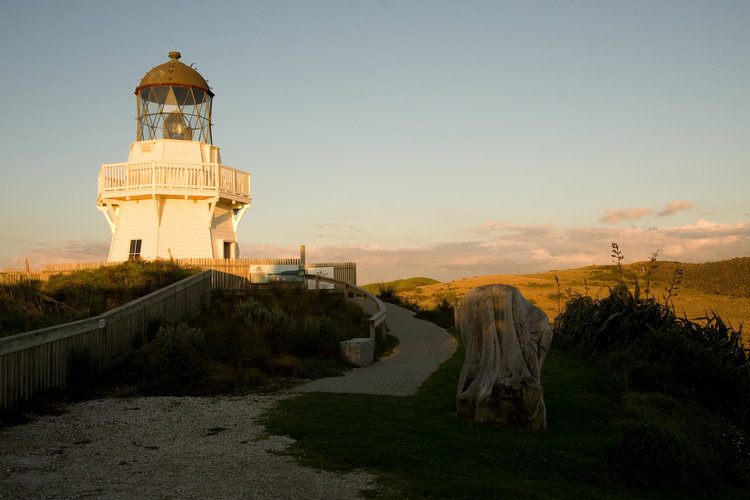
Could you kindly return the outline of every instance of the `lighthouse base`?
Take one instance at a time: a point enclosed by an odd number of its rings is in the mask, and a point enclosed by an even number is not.
[[[239,258],[236,232],[237,214],[231,205],[225,205],[212,200],[157,198],[127,201],[116,208],[113,234],[108,261],[120,261],[135,257],[150,260],[160,258]]]

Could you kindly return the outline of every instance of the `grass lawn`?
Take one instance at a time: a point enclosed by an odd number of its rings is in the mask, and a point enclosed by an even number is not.
[[[617,475],[611,456],[619,441],[618,426],[621,391],[601,369],[578,354],[553,348],[545,362],[543,376],[549,428],[547,432],[533,432],[466,421],[456,416],[455,391],[464,353],[461,347],[412,397],[398,397],[346,394],[310,393],[282,402],[276,410],[267,415],[265,424],[270,433],[290,436],[297,440],[290,452],[306,465],[336,470],[364,469],[378,475],[378,489],[367,495],[385,498],[657,498],[699,497],[746,498],[747,493],[712,489],[683,491],[673,490],[666,484],[656,487],[627,482]]]

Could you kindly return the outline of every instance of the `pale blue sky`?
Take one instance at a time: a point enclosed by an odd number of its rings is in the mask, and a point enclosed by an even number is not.
[[[243,256],[295,256],[301,243],[307,245],[308,260],[357,260],[360,283],[418,275],[444,280],[482,274],[527,272],[609,263],[609,242],[618,240],[628,261],[644,259],[660,247],[664,259],[696,262],[750,255],[750,1],[529,1],[354,1],[176,2],[32,1],[3,3],[0,21],[0,138],[2,174],[0,192],[0,267],[20,267],[27,256],[35,268],[51,262],[105,259],[111,233],[95,204],[99,165],[124,161],[136,133],[134,88],[149,69],[166,61],[169,50],[179,50],[186,65],[193,63],[214,89],[213,136],[225,164],[251,172],[253,203],[238,232]]]

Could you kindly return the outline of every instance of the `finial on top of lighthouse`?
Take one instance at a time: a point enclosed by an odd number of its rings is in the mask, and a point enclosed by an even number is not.
[[[212,99],[214,95],[205,79],[193,68],[180,62],[181,54],[177,51],[171,51],[168,55],[171,60],[150,70],[142,79],[135,91],[137,98],[137,141],[160,139],[168,139],[196,141],[212,144],[211,119]]]

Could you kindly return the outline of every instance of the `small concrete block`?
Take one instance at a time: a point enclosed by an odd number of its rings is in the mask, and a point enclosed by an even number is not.
[[[340,342],[341,353],[345,360],[359,367],[367,366],[373,362],[374,354],[374,340],[370,338],[357,338]]]

